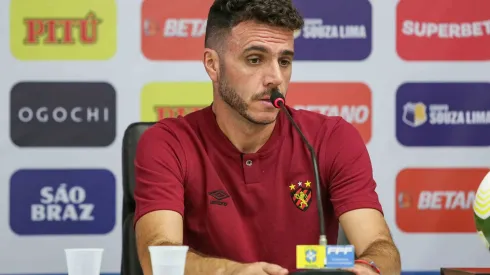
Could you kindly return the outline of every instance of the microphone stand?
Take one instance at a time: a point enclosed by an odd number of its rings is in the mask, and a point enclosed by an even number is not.
[[[317,191],[316,193],[317,197],[318,213],[319,217],[320,229],[319,245],[323,246],[327,246],[327,239],[325,231],[325,224],[323,212],[323,207],[321,194],[320,189],[321,191],[319,172],[316,155],[313,147],[308,141],[304,135],[299,127],[293,119],[291,115],[287,110],[283,101],[279,105],[282,111],[287,115],[288,119],[296,130],[300,135],[300,136],[307,148],[310,154],[312,163],[316,187]]]
[[[287,109],[285,105],[285,101],[284,96],[277,90],[272,92],[270,100],[274,107],[279,108],[285,113],[288,119],[295,129],[299,134],[303,142],[307,148],[310,154],[312,163],[315,180],[317,198],[317,202],[320,227],[319,245],[326,248],[328,244],[325,231],[325,224],[323,210],[323,206],[322,202],[320,181],[319,170],[316,156],[315,151],[313,147],[308,141],[299,127],[296,123]],[[291,275],[319,275],[327,273],[331,275],[351,275],[356,273],[348,271],[333,269],[310,269],[308,270],[299,270],[288,273]]]

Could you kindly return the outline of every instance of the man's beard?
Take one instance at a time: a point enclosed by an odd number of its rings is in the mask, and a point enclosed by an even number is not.
[[[273,123],[276,119],[271,120],[263,121],[265,120],[260,121],[253,118],[248,112],[248,105],[237,93],[229,84],[226,79],[224,68],[220,68],[220,75],[218,85],[218,90],[219,94],[223,101],[227,104],[239,114],[244,118],[253,124],[260,125],[267,125]],[[254,96],[252,100],[259,100],[266,96],[270,96],[273,90],[268,90],[270,91],[265,91],[255,96]]]

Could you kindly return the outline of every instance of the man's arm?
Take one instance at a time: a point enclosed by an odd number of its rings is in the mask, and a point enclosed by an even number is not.
[[[135,214],[135,231],[139,261],[145,275],[152,275],[151,263],[148,246],[169,245],[183,245],[184,185],[187,171],[185,153],[179,140],[169,128],[162,123],[158,123],[144,132],[138,143],[135,158],[135,174],[136,182],[134,194],[136,207]],[[278,275],[288,274],[286,270],[276,265],[264,263],[243,264],[224,259],[213,258],[201,255],[190,248],[186,259],[185,274],[192,275],[196,274],[209,275]]]
[[[152,275],[152,270],[148,247],[160,245],[183,245],[184,186],[185,176],[187,172],[185,153],[178,139],[166,124],[160,123],[144,131],[138,143],[135,158],[135,172],[136,184],[134,194],[136,206],[135,217],[135,231],[138,255],[142,269],[145,275]],[[190,250],[186,262],[186,274],[214,274],[221,268],[227,270],[234,266],[234,262],[225,260],[203,257]]]
[[[401,273],[401,264],[399,251],[393,241],[388,227],[383,216],[378,210],[372,209],[357,209],[345,213],[340,216],[339,220],[348,240],[355,247],[358,258],[369,262],[373,261],[380,269],[382,274],[394,275]]]
[[[357,258],[375,262],[382,274],[394,275],[401,273],[400,255],[393,241],[388,227],[384,218],[381,206],[376,191],[376,183],[373,177],[371,160],[364,142],[359,133],[352,125],[341,118],[332,128],[327,146],[323,156],[329,166],[326,171],[329,176],[329,187],[330,199],[334,207],[335,213],[350,243],[355,246]],[[371,268],[359,264],[357,268]]]
[[[160,210],[151,212],[143,216],[137,221],[135,229],[138,252],[140,262],[144,275],[151,275],[152,271],[148,246],[171,245],[182,245],[183,241],[183,220],[181,215],[177,212],[165,210]],[[230,274],[228,273],[240,264],[230,260],[207,257],[191,250],[187,254],[185,274]]]

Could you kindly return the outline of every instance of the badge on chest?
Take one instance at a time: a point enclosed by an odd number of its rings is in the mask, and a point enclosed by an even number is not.
[[[313,195],[313,191],[311,187],[312,183],[309,181],[304,182],[300,181],[296,182],[298,183],[293,183],[289,184],[290,194],[292,201],[297,208],[303,211],[306,211],[309,207],[312,201]]]

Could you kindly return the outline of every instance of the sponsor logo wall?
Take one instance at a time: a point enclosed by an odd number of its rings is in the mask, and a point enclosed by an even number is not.
[[[12,55],[19,60],[106,60],[112,58],[116,51],[116,45],[117,35],[116,31],[117,17],[117,10],[115,0],[108,0],[96,1],[92,0],[84,1],[78,0],[70,2],[55,0],[38,1],[34,0],[10,1],[10,47]],[[4,1],[5,9],[8,1]]]
[[[12,89],[10,95],[10,134],[12,142],[19,147],[80,147],[87,146],[91,147],[108,146],[114,141],[116,134],[116,93],[113,87],[107,83],[41,82],[23,82],[15,85]]]
[[[126,1],[106,0],[17,0],[0,3],[0,14],[9,28],[0,28],[0,36],[10,43],[0,44],[0,59],[8,66],[0,66],[0,100],[3,104],[0,126],[4,134],[0,141],[0,192],[5,197],[0,202],[0,242],[11,249],[0,250],[0,274],[53,274],[66,272],[63,249],[69,247],[101,247],[105,249],[102,267],[103,274],[119,274],[121,258],[121,147],[124,130],[130,123],[184,115],[207,106],[212,102],[212,87],[201,63],[207,12],[212,0],[171,1],[167,0]],[[358,130],[369,149],[382,205],[394,238],[401,251],[404,271],[438,274],[441,266],[486,267],[488,252],[476,233],[471,209],[477,188],[490,166],[490,64],[490,4],[483,0],[434,0],[429,4],[421,0],[403,0],[386,3],[364,0],[293,0],[305,18],[305,27],[295,33],[295,60],[292,79],[287,96],[288,105],[332,116],[341,116]]]
[[[408,233],[475,233],[475,223],[471,214],[476,191],[482,179],[488,172],[488,168],[431,168],[408,168],[401,171],[398,175],[396,181],[396,222],[399,229]],[[425,221],[423,223],[413,222],[419,220]]]
[[[56,235],[101,234],[109,233],[115,225],[115,193],[116,183],[114,175],[110,171],[94,169],[32,170],[27,169],[15,171],[10,182],[10,229],[18,235],[47,235],[52,234]]]
[[[405,83],[398,88],[396,101],[397,115],[397,137],[400,143],[406,146],[490,146],[490,83],[457,83],[447,82],[445,83]]]

